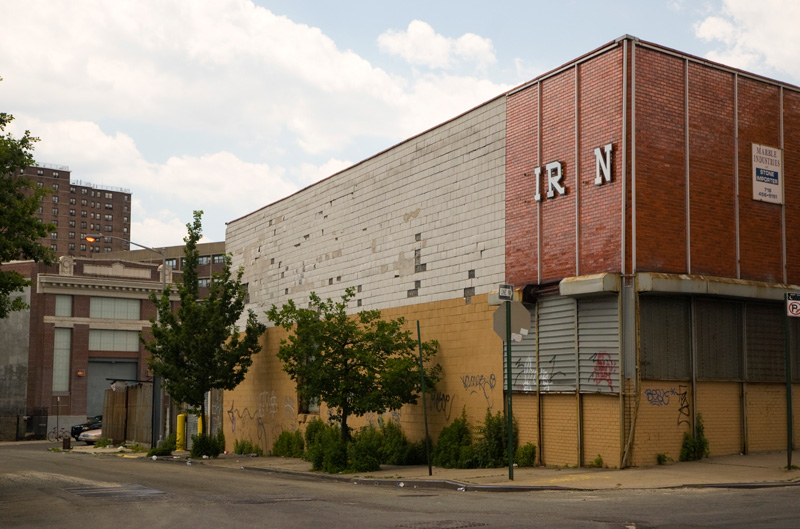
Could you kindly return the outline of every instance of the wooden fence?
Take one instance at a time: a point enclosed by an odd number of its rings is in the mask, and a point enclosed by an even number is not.
[[[150,447],[151,442],[152,422],[152,386],[148,384],[137,384],[139,385],[126,387],[124,391],[114,391],[110,389],[105,391],[103,411],[103,434],[115,444],[120,444],[124,442],[131,442]]]

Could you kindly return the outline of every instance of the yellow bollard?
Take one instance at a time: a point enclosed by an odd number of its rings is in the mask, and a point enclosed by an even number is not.
[[[186,451],[186,422],[187,414],[179,414],[177,417],[176,440],[176,450],[181,451]]]

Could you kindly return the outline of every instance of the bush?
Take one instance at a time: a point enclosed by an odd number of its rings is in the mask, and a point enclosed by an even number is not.
[[[306,428],[304,436],[305,441],[305,445],[307,449],[314,443],[316,438],[319,433],[325,430],[329,426],[319,418],[316,418],[309,422]]]
[[[216,458],[224,450],[225,444],[224,434],[221,429],[219,429],[217,435],[213,436],[200,433],[196,435],[192,435],[192,446],[190,452],[191,457],[199,458],[203,456],[207,456]]]
[[[150,449],[147,453],[147,457],[158,456],[167,456],[171,455],[173,451],[177,449],[176,441],[177,437],[175,432],[173,432],[164,439],[159,442],[157,446]]]
[[[347,454],[349,462],[346,469],[356,472],[363,472],[380,470],[380,460],[384,445],[384,436],[374,426],[370,425],[361,429],[353,435],[351,440],[347,446]]]
[[[272,450],[272,455],[280,457],[292,457],[299,458],[303,456],[304,450],[304,445],[303,434],[298,430],[293,432],[283,431],[275,441]]]
[[[96,441],[94,446],[97,448],[102,448],[107,447],[113,445],[112,440],[106,437],[101,437]]]
[[[335,473],[341,472],[347,468],[347,447],[341,440],[341,434],[338,426],[328,425],[316,418],[308,426],[306,432],[306,460],[311,462],[313,470]]]
[[[451,424],[443,429],[439,436],[433,460],[433,464],[444,468],[474,468],[474,453],[472,445],[472,434],[466,418],[466,412],[464,408],[460,417],[455,419]]]
[[[382,445],[380,449],[380,462],[391,465],[407,465],[409,460],[410,445],[406,436],[398,424],[390,420],[381,425]]]
[[[488,409],[487,411],[484,424],[478,427],[479,438],[475,444],[475,465],[480,468],[496,468],[508,466],[508,422],[503,413],[499,411],[494,417]],[[518,428],[516,420],[512,420],[513,430],[512,442],[515,449],[518,443]]]
[[[243,455],[254,454],[258,456],[263,456],[263,451],[260,446],[257,445],[248,440],[244,440],[240,441],[236,438],[234,441],[234,453]]]
[[[690,432],[685,432],[679,458],[680,461],[690,461],[699,460],[709,455],[709,443],[704,434],[704,427],[701,414],[697,414],[695,429],[697,434],[693,436]]]
[[[426,440],[422,439],[414,443],[410,443],[408,446],[406,462],[407,465],[428,465],[428,453],[426,447]],[[433,450],[433,444],[428,437],[428,442],[431,450]]]
[[[535,465],[536,453],[536,447],[532,442],[528,442],[515,452],[515,463],[520,467],[532,467]]]

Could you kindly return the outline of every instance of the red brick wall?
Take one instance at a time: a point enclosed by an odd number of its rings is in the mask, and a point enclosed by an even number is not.
[[[786,215],[787,263],[787,279],[789,283],[796,284],[800,282],[800,244],[796,243],[800,240],[800,93],[784,90],[784,100],[783,104],[784,116],[784,191]]]
[[[636,270],[678,273],[686,271],[685,119],[684,60],[641,47],[636,48],[635,126],[636,158],[635,164],[636,240]]]
[[[734,76],[730,73],[690,63],[689,68],[689,140],[691,148],[689,156],[690,182],[690,217],[691,273],[736,278],[735,168]]]
[[[621,270],[621,236],[622,164],[623,154],[622,131],[623,53],[620,47],[583,64],[579,67],[579,123],[580,189],[579,193],[580,209],[579,271],[581,275]],[[612,181],[598,186],[593,184],[596,173],[594,148],[602,148],[609,143],[613,143],[612,164]]]
[[[782,268],[781,211],[780,205],[752,200],[752,142],[780,148],[780,107],[779,88],[761,82],[740,77],[738,85],[739,113],[738,117],[739,135],[738,161],[739,165],[740,243],[741,277],[745,279],[775,282],[782,282],[783,278]]]

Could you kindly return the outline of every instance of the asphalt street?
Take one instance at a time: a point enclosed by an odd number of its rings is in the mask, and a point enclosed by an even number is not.
[[[800,486],[751,489],[703,489],[499,492],[471,492],[362,485],[298,475],[248,471],[235,467],[126,457],[49,451],[46,442],[21,445],[0,445],[0,527],[83,529],[139,527],[245,527],[338,529],[355,527],[445,529],[477,527],[498,528],[544,527],[551,528],[637,528],[748,527],[793,528],[800,526]]]

